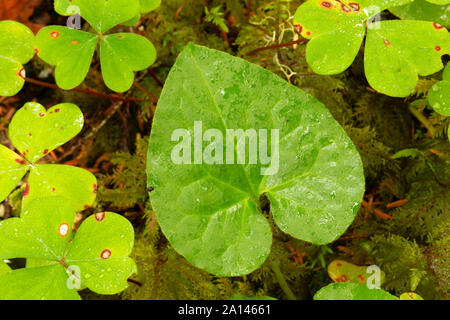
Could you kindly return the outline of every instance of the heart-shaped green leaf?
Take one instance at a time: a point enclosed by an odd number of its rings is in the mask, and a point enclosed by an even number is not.
[[[367,266],[358,266],[348,262],[341,260],[333,260],[328,266],[328,273],[331,279],[336,282],[344,282],[365,283],[367,279],[371,274],[367,272],[368,268]],[[385,278],[385,273],[380,270],[380,283],[384,283],[383,282]]]
[[[6,147],[0,144],[0,202],[4,200],[25,175],[29,168],[25,159],[24,159]]]
[[[445,28],[435,23],[422,21],[393,20],[374,23],[369,26],[365,50],[365,71],[368,82],[376,90],[394,97],[404,97],[410,95],[417,86],[418,76],[427,76],[437,72],[443,68],[441,57],[446,54],[450,54],[450,35]]]
[[[450,116],[450,64],[448,64],[444,71],[443,76],[443,81],[439,82],[433,86],[430,90],[428,94],[429,99],[429,103],[434,110],[438,113],[446,116]]]
[[[268,222],[258,210],[261,196],[267,195],[275,221],[283,231],[295,237],[318,244],[331,242],[341,235],[355,218],[364,190],[364,176],[360,158],[352,142],[324,106],[314,98],[262,68],[224,53],[190,44],[179,56],[171,71],[159,102],[153,125],[148,156],[148,183],[152,188],[151,201],[163,231],[173,246],[193,264],[216,275],[233,276],[247,274],[260,266],[269,254],[271,243],[271,232]],[[212,161],[211,156],[219,154],[225,145],[222,138],[232,134],[231,129],[241,129],[260,136],[260,160],[247,164],[240,164],[230,158],[242,160],[244,149],[229,144],[227,161],[222,157]],[[185,144],[191,138],[196,147],[186,146],[183,152],[184,159],[179,158],[181,144],[175,141],[182,137]],[[202,151],[200,146],[205,131],[205,163],[201,164]],[[264,158],[264,140],[272,159]],[[233,143],[234,138],[228,138],[228,143]],[[193,162],[189,153],[195,156]]]
[[[140,9],[141,13],[146,13],[154,10],[158,8],[161,4],[161,0],[140,0]]]
[[[398,298],[381,289],[369,289],[366,285],[346,282],[347,283],[333,283],[319,290],[314,296],[314,300],[398,300]]]
[[[59,26],[49,26],[41,29],[36,36],[37,51],[40,58],[52,66],[56,66],[55,73],[56,82],[59,87],[66,90],[72,89],[79,85],[85,78],[89,70],[99,37],[93,34],[77,30]]]
[[[102,74],[106,85],[111,89],[117,92],[123,92],[127,90],[132,86],[134,79],[134,71],[144,70],[154,63],[156,59],[156,51],[152,43],[146,38],[136,34],[128,33],[120,33],[105,36],[102,38],[100,46],[100,55]]]
[[[66,199],[58,197],[36,199],[28,205],[20,218],[10,218],[0,223],[0,259],[13,258],[28,258],[45,261],[44,266],[15,270],[0,276],[0,299],[80,299],[75,289],[70,288],[68,270],[79,270],[75,275],[81,282],[78,287],[85,286],[96,293],[111,294],[118,293],[126,287],[126,280],[136,269],[134,262],[128,256],[132,249],[134,237],[134,231],[128,220],[114,213],[98,213],[88,218],[81,226],[76,235],[72,238],[72,228],[75,216],[72,206]],[[53,260],[53,264],[48,263]]]
[[[365,0],[346,3],[333,0],[309,0],[300,6],[297,11],[294,18],[294,23],[303,37],[311,39],[307,45],[306,56],[306,60],[314,72],[327,75],[340,73],[347,69],[353,62],[361,46],[366,31],[365,21],[374,15],[389,7],[410,2],[413,0]]]
[[[62,15],[69,15],[73,14],[75,9],[98,33],[103,33],[117,25],[127,21],[139,14],[140,10],[139,0],[54,0],[55,11]]]
[[[37,165],[32,169],[28,179],[29,189],[28,195],[23,198],[23,207],[35,199],[53,196],[59,196],[67,198],[77,212],[81,211],[92,205],[95,201],[97,190],[97,181],[94,175],[85,169],[64,165]]]
[[[121,216],[111,212],[103,212],[91,216],[84,221],[77,233],[66,259],[67,265],[75,265],[80,268],[82,283],[95,292],[102,294],[113,294],[124,290],[127,286],[127,278],[132,274],[137,272],[136,266],[133,260],[129,256],[132,250],[134,242],[134,231],[132,226],[126,219]]]
[[[24,107],[17,111],[10,123],[9,128],[9,135],[13,144],[24,156],[29,162],[34,163],[47,154],[70,140],[80,132],[84,123],[84,118],[79,108],[73,104],[65,103],[54,106],[47,111],[40,103],[31,102],[24,105]]]
[[[450,16],[448,13],[448,5],[439,5],[433,4],[424,0],[416,0],[409,4],[402,6],[396,7],[389,9],[393,14],[402,19],[418,20],[422,20],[434,22],[438,23],[447,27],[448,29],[450,26]]]
[[[365,24],[369,23],[369,30],[367,36],[365,58],[365,70],[367,78],[372,87],[380,92],[391,96],[402,97],[410,95],[417,85],[418,75],[427,76],[442,69],[441,55],[450,54],[450,35],[444,27],[436,23],[420,21],[387,21],[370,23],[368,19],[375,14],[387,8],[412,2],[407,0],[403,1],[359,1],[346,4],[332,0],[319,1],[311,0],[298,7],[294,21],[304,37],[312,39],[307,46],[306,56],[308,63],[316,73],[325,74],[336,74],[342,72],[353,62],[363,38],[365,30]]]
[[[34,48],[34,35],[31,30],[24,25],[14,21],[0,21],[0,96],[12,96],[18,93],[24,85],[25,71],[22,65],[31,60],[35,53]]]
[[[433,4],[443,5],[448,4],[450,4],[450,0],[426,0],[429,2]]]

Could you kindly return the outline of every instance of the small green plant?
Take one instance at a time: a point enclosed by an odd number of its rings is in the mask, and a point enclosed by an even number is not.
[[[422,20],[434,22],[441,24],[448,28],[450,27],[450,17],[447,13],[448,9],[448,5],[436,4],[432,3],[425,0],[416,0],[411,3],[401,6],[390,8],[389,11],[398,17],[402,19],[418,20]]]
[[[268,203],[275,222],[281,230],[297,238],[317,244],[326,244],[338,238],[352,222],[359,208],[364,189],[364,176],[360,158],[352,142],[325,107],[313,97],[284,81],[270,72],[248,62],[221,52],[189,44],[179,56],[167,80],[154,118],[148,154],[148,185],[151,189],[151,202],[162,230],[176,250],[194,265],[217,275],[232,276],[248,274],[262,265],[270,252],[272,240],[271,228],[263,214]],[[245,139],[259,131],[260,157],[250,161],[251,145]],[[264,142],[268,144],[265,150],[271,154],[270,160],[263,156]],[[235,137],[231,131],[240,129],[242,133]],[[225,146],[223,138],[227,136],[227,152],[222,152]],[[235,146],[235,138],[246,145]],[[202,150],[203,137],[209,146]],[[241,154],[249,150],[249,156]]]
[[[319,290],[314,296],[314,300],[398,300],[398,298],[383,290],[374,288],[372,289],[368,288],[365,284],[361,284],[349,282],[339,282],[330,284]]]
[[[156,51],[152,43],[146,38],[137,34],[127,33],[104,34],[109,30],[118,25],[129,21],[140,14],[141,8],[138,0],[55,0],[55,10],[62,15],[68,15],[73,13],[72,8],[76,7],[80,14],[97,33],[91,33],[60,26],[48,26],[41,29],[36,36],[36,46],[39,57],[51,65],[55,66],[55,76],[57,85],[63,89],[72,89],[80,84],[85,78],[89,70],[93,56],[98,44],[100,48],[99,52],[102,74],[105,84],[111,89],[117,92],[127,91],[132,86],[134,79],[134,72],[144,70],[154,63],[156,56]]]
[[[25,72],[23,65],[30,61],[35,54],[34,47],[34,35],[30,29],[20,23],[13,21],[0,21],[0,96],[13,96],[21,90],[24,84]]]
[[[368,272],[368,266],[358,266],[348,262],[341,260],[333,260],[328,266],[328,273],[331,279],[335,282],[344,282],[365,283],[370,275],[372,274]],[[380,285],[384,282],[385,277],[385,273],[380,270]]]
[[[443,76],[443,80],[435,84],[430,90],[428,94],[429,102],[430,106],[438,113],[446,116],[450,116],[450,65],[447,65],[444,71]]]
[[[119,293],[127,287],[127,280],[129,276],[136,272],[136,266],[134,262],[129,256],[132,250],[134,241],[134,229],[128,220],[117,214],[110,212],[103,212],[92,215],[85,220],[75,233],[72,229],[74,224],[75,214],[73,207],[66,199],[57,196],[33,200],[23,211],[20,218],[10,218],[0,223],[0,260],[16,258],[27,258],[32,259],[36,267],[29,267],[0,273],[0,300],[6,300],[40,300],[44,299],[53,300],[76,300],[81,298],[77,291],[83,288],[87,288],[96,293],[109,295]]]
[[[84,119],[80,109],[74,104],[65,103],[57,105],[47,110],[39,103],[29,102],[16,112],[10,123],[9,130],[9,136],[12,143],[20,153],[20,155],[0,144],[0,201],[4,200],[25,175],[28,171],[30,173],[23,200],[24,207],[34,199],[55,196],[62,196],[69,199],[76,211],[80,211],[92,205],[95,200],[97,189],[97,181],[94,175],[86,170],[72,166],[47,164],[38,164],[39,160],[78,134],[83,127]]]
[[[427,76],[437,72],[444,67],[440,57],[450,53],[450,36],[445,27],[434,22],[399,20],[370,22],[375,16],[386,9],[408,3],[413,0],[391,0],[387,1],[375,0],[369,0],[349,2],[341,2],[334,0],[310,0],[299,7],[295,15],[294,22],[303,37],[310,39],[306,49],[306,60],[314,72],[324,75],[338,74],[346,70],[353,62],[359,51],[367,30],[364,64],[366,77],[370,85],[376,90],[387,95],[395,97],[405,97],[414,92],[418,82],[418,75]]]
[[[222,11],[222,6],[218,6],[216,7],[215,7],[210,10],[206,7],[205,8],[205,16],[206,14],[205,20],[206,22],[210,22],[214,24],[220,28],[222,30],[227,33],[229,32],[229,29],[227,25],[226,26],[226,21],[224,17],[224,13]]]

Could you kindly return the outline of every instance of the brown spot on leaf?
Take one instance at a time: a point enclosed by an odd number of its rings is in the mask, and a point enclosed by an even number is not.
[[[24,159],[18,158],[14,160],[16,161],[15,162],[19,163],[17,164],[25,165],[26,163],[26,161]]]
[[[330,9],[332,8],[332,4],[330,2],[326,1],[322,1],[320,4],[321,7],[326,9]]]
[[[69,233],[69,225],[66,223],[62,223],[58,228],[58,234],[62,237],[66,237]]]
[[[75,40],[73,41],[72,42],[73,45],[77,45],[78,43],[79,42]]]
[[[46,148],[43,152],[44,155],[48,154],[49,150],[47,149]]]
[[[437,30],[441,30],[444,29],[444,26],[437,23],[433,23],[433,27]]]
[[[111,252],[109,249],[106,249],[102,251],[100,255],[101,258],[104,259],[108,259],[110,258],[112,253]]]
[[[360,11],[360,5],[358,3],[350,2],[349,5],[353,10],[353,11],[358,12]]]
[[[346,6],[347,5],[341,4],[341,10],[346,13],[352,12],[351,11],[351,9]]]
[[[26,75],[25,69],[22,67],[17,74],[17,76],[23,79],[25,79]]]
[[[23,197],[24,197],[28,196],[30,189],[28,184],[26,184],[24,194],[23,192]]]
[[[384,42],[387,47],[388,47],[392,44],[386,39],[384,39]]]
[[[357,276],[360,283],[363,283],[365,281],[365,277],[363,275],[359,274]]]
[[[437,52],[441,51],[442,48],[440,46],[436,46],[435,49]]]
[[[294,25],[294,26],[298,32],[299,33],[301,34],[303,30],[303,27],[299,24],[298,24]]]
[[[106,212],[102,212],[94,214],[94,217],[96,221],[100,222],[104,220],[106,216]]]
[[[40,53],[40,50],[37,48],[34,49],[37,55],[38,54]]]
[[[59,32],[55,31],[52,31],[50,34],[51,38],[56,39],[60,36]]]

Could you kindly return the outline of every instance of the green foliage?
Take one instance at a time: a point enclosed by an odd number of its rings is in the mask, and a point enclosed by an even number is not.
[[[24,195],[24,205],[34,199],[49,196],[61,196],[70,200],[75,210],[80,211],[92,205],[95,199],[97,186],[96,178],[88,171],[74,167],[60,165],[36,164],[40,159],[78,134],[82,129],[84,122],[83,114],[76,105],[66,103],[57,105],[47,110],[38,103],[31,102],[26,104],[15,114],[10,123],[9,134],[11,141],[21,154],[21,156],[1,145],[0,149],[0,179],[2,183],[0,189],[0,200],[4,200],[21,179],[30,171],[29,184]]]
[[[365,50],[365,74],[370,85],[379,92],[395,97],[405,97],[411,94],[417,86],[418,75],[428,76],[442,69],[441,55],[450,54],[450,35],[444,27],[437,24],[423,21],[383,21],[368,23]],[[367,1],[353,2],[348,6],[337,1],[322,1],[310,0],[299,7],[294,18],[294,22],[301,31],[301,35],[310,40],[307,46],[306,58],[313,71],[319,74],[331,75],[340,73],[347,69],[353,62],[360,48],[366,32],[366,23],[371,17],[392,6],[400,5],[412,1]],[[404,30],[408,30],[408,37],[404,35]]]
[[[437,5],[427,1],[428,0],[416,0],[411,3],[405,5],[392,8],[389,9],[390,12],[402,19],[420,20],[424,20],[438,23],[447,27],[450,27],[450,17],[447,13],[448,6],[444,5]]]
[[[24,25],[14,21],[0,21],[0,96],[13,96],[21,90],[24,84],[25,72],[23,65],[31,60],[35,53],[34,50],[34,35],[30,29]]]
[[[436,112],[446,116],[450,116],[450,64],[445,69],[443,75],[443,81],[439,82],[432,87],[429,92],[429,103]]]
[[[225,32],[229,32],[229,28],[227,26],[225,22],[225,19],[223,18],[224,14],[221,10],[222,10],[222,6],[218,6],[214,8],[212,8],[210,12],[206,6],[205,8],[205,12],[206,16],[205,21],[213,23],[218,26],[222,30]]]
[[[134,80],[134,72],[144,70],[154,63],[156,56],[156,51],[152,43],[146,38],[136,34],[126,33],[119,33],[104,35],[104,33],[114,27],[131,19],[139,14],[140,10],[139,0],[113,0],[109,1],[103,0],[90,1],[86,0],[55,0],[55,9],[59,14],[67,15],[72,12],[72,6],[78,7],[81,15],[90,24],[97,34],[88,33],[83,31],[57,26],[48,26],[41,29],[36,36],[36,44],[39,57],[51,65],[56,66],[55,75],[57,85],[63,89],[71,89],[79,85],[85,78],[89,69],[97,44],[100,43],[100,58],[103,77],[106,85],[111,89],[117,92],[124,92],[131,88]]]
[[[153,126],[148,158],[149,185],[155,189],[150,196],[163,231],[173,246],[192,263],[214,274],[227,276],[247,274],[260,266],[267,257],[271,246],[270,227],[258,211],[260,197],[268,197],[275,222],[284,232],[313,243],[322,244],[332,241],[345,231],[355,216],[362,196],[364,179],[360,160],[352,143],[324,107],[310,96],[282,81],[268,72],[244,61],[219,52],[189,44],[178,58],[160,99]],[[243,166],[246,159],[232,149],[232,154],[238,163],[227,161],[227,165],[223,165],[224,145],[220,140],[230,128],[271,129],[271,160]],[[203,153],[205,165],[191,165],[191,138],[200,129],[200,140],[203,134],[196,121],[201,121],[204,129],[216,128],[213,143],[203,151],[193,147],[194,163],[199,164],[197,157]],[[176,120],[175,114],[184,114],[184,119]],[[202,106],[205,117],[198,113],[198,106]],[[179,128],[183,128],[188,137],[179,134]],[[184,138],[176,147],[173,142]],[[249,106],[244,111],[237,106]],[[279,132],[279,144],[274,135]],[[181,152],[185,160],[178,161]],[[250,89],[246,83],[254,83]]]
[[[0,277],[3,273],[4,274],[8,272],[12,270],[11,269],[8,265],[8,264],[5,263],[0,261]]]
[[[315,300],[398,300],[398,298],[392,295],[387,292],[380,289],[372,289],[368,288],[365,284],[359,284],[347,282],[348,283],[337,283],[331,284],[323,288],[316,293],[314,297]]]
[[[72,206],[66,199],[58,197],[51,197],[37,200],[30,203],[22,213],[21,218],[11,218],[0,223],[0,240],[2,244],[0,251],[0,259],[15,258],[27,258],[44,261],[40,266],[15,270],[4,274],[0,276],[0,299],[24,299],[37,300],[48,299],[55,300],[64,299],[75,300],[80,298],[76,290],[84,286],[99,294],[115,294],[127,288],[127,278],[137,270],[134,261],[128,257],[132,250],[134,238],[134,230],[130,223],[124,218],[114,213],[106,212],[94,214],[85,220],[75,234],[72,230],[75,217],[75,212]]]

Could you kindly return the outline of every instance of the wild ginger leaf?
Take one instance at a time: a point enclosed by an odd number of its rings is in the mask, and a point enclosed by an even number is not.
[[[438,113],[446,116],[450,116],[450,65],[447,65],[444,71],[443,76],[443,80],[435,84],[430,90],[428,94],[429,98],[429,103],[434,110]]]
[[[370,289],[364,284],[359,284],[346,282],[344,283],[333,283],[319,290],[314,296],[314,300],[398,300],[398,298],[381,289]]]
[[[218,275],[231,276],[247,274],[259,267],[269,255],[272,237],[268,222],[259,211],[259,198],[265,194],[269,200],[275,221],[283,231],[303,240],[319,244],[331,242],[341,235],[355,218],[364,190],[364,177],[360,158],[352,142],[325,107],[314,98],[262,68],[224,53],[191,44],[180,54],[169,76],[159,102],[153,125],[148,156],[148,185],[152,187],[151,200],[162,230],[176,250],[196,266]],[[175,164],[171,156],[177,143],[172,141],[172,134],[178,129],[184,129],[192,136],[196,121],[201,121],[203,130],[214,129],[226,137],[226,129],[259,130],[279,130],[279,143],[275,140],[268,148],[273,158],[271,164],[273,170],[279,157],[279,165],[272,175],[262,175],[266,167],[260,160],[255,164]]]
[[[13,96],[21,90],[24,84],[25,72],[23,65],[24,64],[31,60],[35,53],[34,48],[34,35],[30,29],[24,25],[14,21],[0,21],[0,96]]]
[[[0,223],[0,240],[2,244],[0,251],[0,259],[13,258],[28,258],[45,261],[45,265],[33,268],[19,269],[0,276],[0,299],[80,299],[76,291],[69,287],[69,270],[78,270],[77,277],[80,281],[79,288],[85,286],[95,292],[103,294],[116,294],[126,287],[126,279],[136,271],[135,262],[128,257],[133,246],[134,234],[133,228],[128,220],[114,213],[104,212],[92,215],[83,223],[74,237],[71,230],[76,216],[72,206],[66,199],[59,197],[51,197],[34,200],[23,211],[21,218],[10,218]]]
[[[24,156],[29,162],[34,163],[52,151],[70,140],[80,132],[84,124],[84,117],[80,110],[76,105],[68,103],[59,104],[47,110],[40,103],[30,102],[16,112],[9,125],[9,135],[12,143]]]

